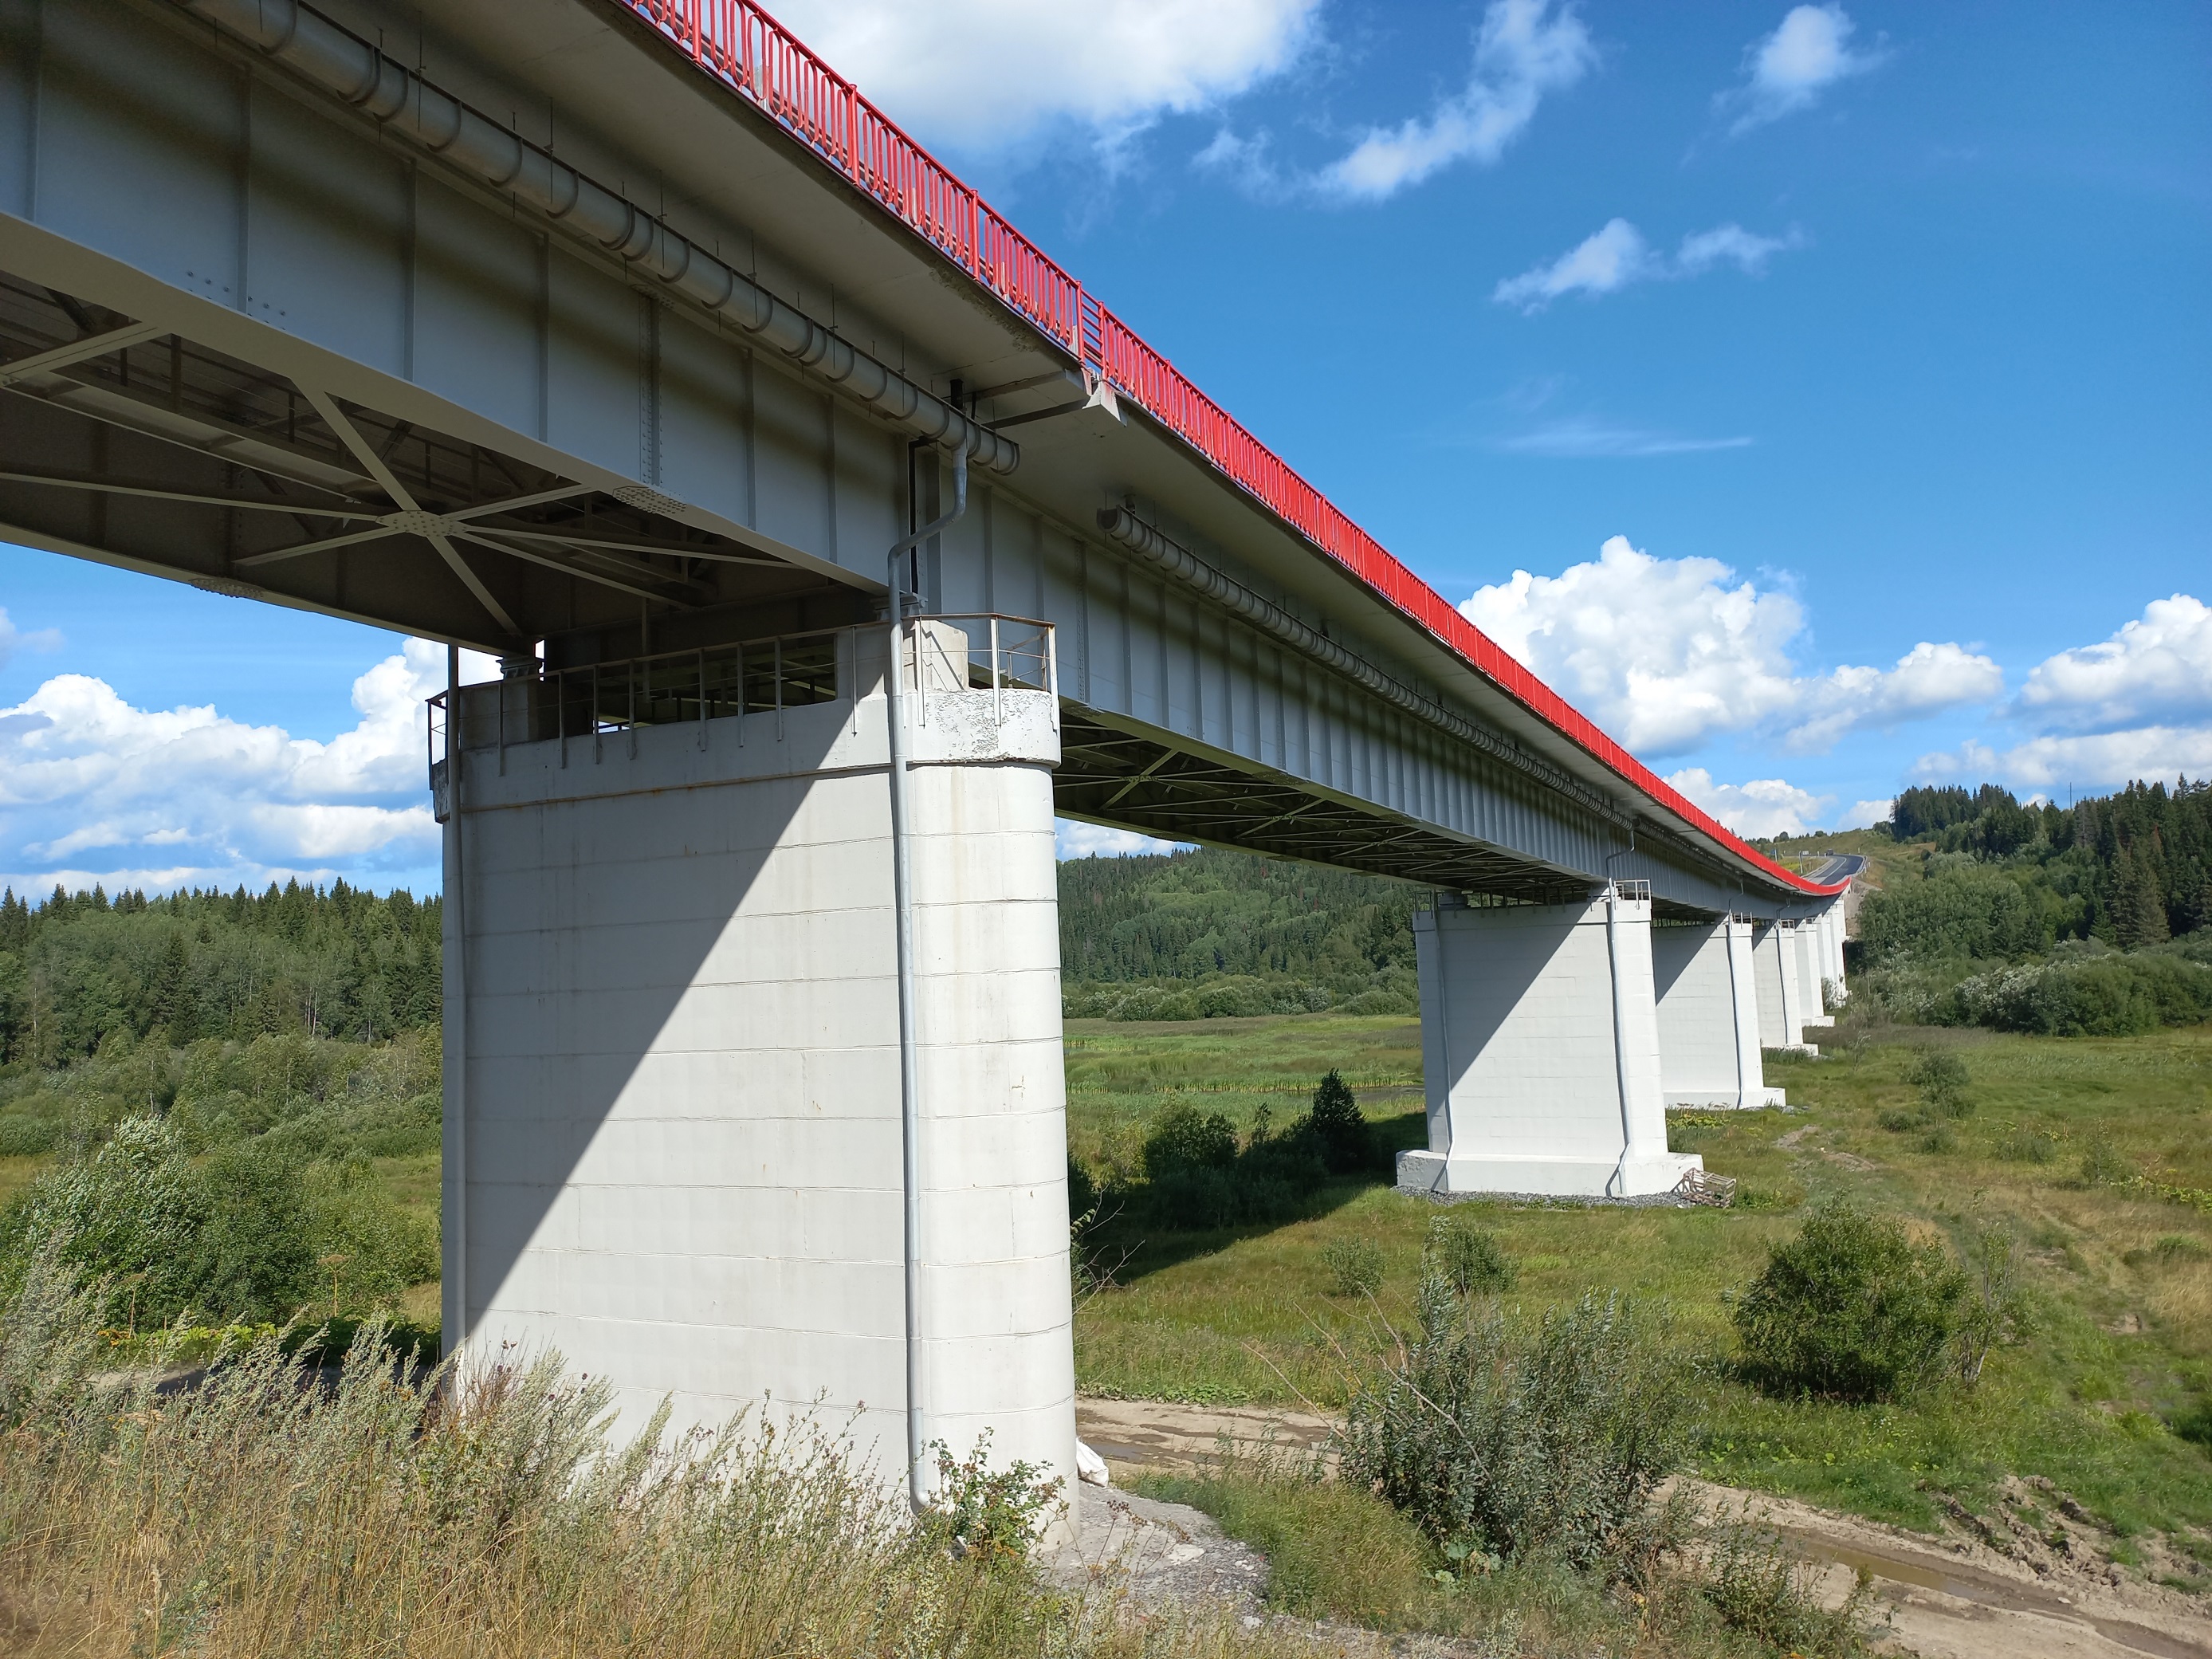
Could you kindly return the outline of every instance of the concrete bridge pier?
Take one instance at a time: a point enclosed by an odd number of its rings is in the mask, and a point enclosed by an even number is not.
[[[1470,908],[1452,894],[1440,895],[1437,908],[1415,915],[1430,1149],[1400,1155],[1398,1183],[1442,1193],[1493,1191],[1589,1196],[1632,1196],[1669,1191],[1700,1158],[1668,1152],[1648,897],[1613,888],[1584,902]]]
[[[1650,933],[1661,1051],[1662,1089],[1666,1105],[1752,1109],[1785,1103],[1784,1091],[1764,1085],[1757,997],[1753,957],[1753,923],[1732,917],[1715,921],[1654,926]]]
[[[434,780],[448,822],[450,947],[446,1329],[465,1334],[465,1368],[550,1346],[582,1372],[614,1378],[629,1427],[672,1396],[678,1429],[753,1409],[850,1431],[889,1486],[904,1480],[905,1396],[901,1097],[884,665],[887,629],[879,624],[560,672],[460,692],[459,787]],[[988,1428],[994,1467],[1023,1458],[1074,1483],[1073,1392],[1051,769],[1060,761],[1056,702],[1044,689],[975,689],[964,633],[922,623],[921,685],[908,691],[921,1079],[922,1407],[925,1435],[963,1455]]]
[[[1824,990],[1833,980],[1827,953],[1824,918],[1814,917],[1796,923],[1790,927],[1794,935],[1803,1023],[1807,1026],[1831,1027],[1836,1023],[1833,1015],[1826,1012]]]
[[[1753,935],[1753,957],[1759,1021],[1760,1044],[1765,1048],[1816,1056],[1818,1047],[1804,1042],[1803,1030],[1808,1020],[1795,924],[1784,920],[1758,924]]]

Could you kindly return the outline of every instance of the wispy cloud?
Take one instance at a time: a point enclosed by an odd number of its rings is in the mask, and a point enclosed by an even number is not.
[[[1855,52],[1849,43],[1856,26],[1839,4],[1800,4],[1790,10],[1773,33],[1753,42],[1746,50],[1744,83],[1717,96],[1716,107],[1735,115],[1729,131],[1735,135],[1814,106],[1827,87],[1877,67],[1886,55],[1879,49]]]
[[[1394,128],[1370,128],[1348,153],[1321,172],[1317,184],[1324,194],[1354,201],[1381,201],[1462,160],[1491,166],[1528,129],[1544,95],[1574,85],[1595,64],[1596,49],[1571,3],[1554,9],[1550,0],[1492,0],[1477,37],[1472,75],[1465,90],[1443,100],[1427,117],[1410,118]]]
[[[1499,281],[1492,295],[1494,302],[1519,307],[1526,314],[1541,311],[1555,299],[1577,293],[1593,297],[1613,293],[1637,283],[1692,278],[1727,264],[1750,276],[1761,276],[1774,254],[1804,246],[1803,234],[1794,228],[1780,236],[1762,236],[1732,222],[1686,235],[1672,258],[1652,247],[1634,224],[1618,216],[1571,250],[1516,276]]]
[[[1583,417],[1553,422],[1498,441],[1495,447],[1510,453],[1560,459],[1644,458],[1743,448],[1755,442],[1750,436],[1712,438],[1684,437],[1655,431],[1612,426]]]
[[[1380,203],[1461,161],[1493,166],[1530,125],[1544,97],[1577,82],[1596,62],[1596,50],[1571,3],[1553,6],[1553,0],[1491,0],[1476,35],[1471,73],[1465,88],[1444,98],[1426,115],[1366,130],[1339,158],[1316,171],[1276,166],[1267,131],[1246,137],[1225,125],[1193,159],[1194,166],[1226,179],[1246,193],[1267,201],[1303,197],[1343,204]]]
[[[25,632],[20,631],[4,607],[0,609],[0,665],[4,665],[20,649],[45,653],[60,650],[64,641],[59,630],[52,628]]]

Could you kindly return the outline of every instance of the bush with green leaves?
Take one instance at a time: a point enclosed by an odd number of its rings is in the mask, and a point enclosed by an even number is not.
[[[1332,1240],[1322,1249],[1322,1262],[1330,1275],[1333,1293],[1340,1297],[1371,1297],[1381,1286],[1385,1274],[1385,1260],[1380,1247],[1369,1239],[1355,1237]]]
[[[1656,1315],[1614,1293],[1549,1309],[1533,1324],[1509,1320],[1499,1308],[1464,1301],[1438,1273],[1429,1273],[1418,1291],[1419,1330],[1398,1357],[1352,1395],[1339,1440],[1343,1480],[1371,1489],[1411,1516],[1440,1548],[1510,1560],[1547,1552],[1575,1565],[1633,1575],[1680,1538],[1688,1519],[1685,1503],[1662,1503],[1656,1491],[1685,1460],[1695,1403],[1692,1372]]]
[[[1061,1498],[1065,1483],[1057,1476],[1048,1479],[1042,1467],[1018,1460],[1004,1469],[992,1469],[989,1456],[990,1429],[985,1429],[965,1460],[956,1460],[944,1441],[932,1442],[939,1477],[933,1521],[942,1527],[957,1553],[991,1564],[1024,1561],[1036,1541],[1039,1525]]]
[[[1425,1253],[1428,1271],[1440,1274],[1459,1296],[1510,1291],[1517,1282],[1517,1268],[1494,1234],[1469,1218],[1447,1215],[1435,1218],[1430,1224]]]
[[[1143,1146],[1143,1164],[1147,1178],[1157,1181],[1168,1175],[1194,1170],[1225,1170],[1236,1162],[1239,1141],[1231,1120],[1220,1112],[1206,1112],[1190,1103],[1177,1101],[1157,1115]]]
[[[1143,1146],[1143,1165],[1147,1179],[1142,1195],[1144,1207],[1160,1224],[1183,1229],[1208,1230],[1285,1220],[1299,1213],[1328,1177],[1328,1169],[1304,1118],[1289,1133],[1273,1133],[1263,1109],[1251,1133],[1241,1146],[1228,1117],[1178,1101],[1158,1116]]]
[[[353,1313],[391,1307],[405,1287],[434,1277],[439,1267],[436,1231],[398,1208],[358,1154],[336,1164],[307,1164],[267,1135],[223,1146],[196,1161],[174,1121],[146,1115],[123,1120],[103,1143],[36,1179],[0,1216],[0,1277],[14,1283],[40,1239],[64,1237],[66,1261],[109,1288],[117,1317],[141,1328],[185,1316],[251,1323],[284,1320],[305,1307]]]
[[[1907,1070],[1907,1080],[1915,1085],[1924,1109],[1934,1117],[1957,1119],[1966,1115],[1972,1110],[1967,1091],[1972,1078],[1965,1061],[1958,1054],[1942,1049],[1922,1049]]]
[[[1938,1243],[1914,1244],[1897,1218],[1872,1215],[1848,1203],[1836,1201],[1814,1211],[1795,1237],[1775,1247],[1763,1272],[1734,1300],[1731,1313],[1747,1375],[1765,1391],[1861,1402],[1905,1398],[1933,1382],[1941,1373],[1960,1322],[1968,1281]]]

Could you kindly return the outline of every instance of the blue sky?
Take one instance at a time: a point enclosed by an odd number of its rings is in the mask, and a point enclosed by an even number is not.
[[[2041,5],[1364,5],[1348,0],[1095,0],[1081,8],[800,0],[779,13],[1395,552],[1692,795],[1749,833],[1864,821],[1901,785],[1932,778],[2059,793],[2212,766],[2212,12],[2197,4]],[[0,708],[57,722],[75,747],[33,764],[0,713],[0,871],[20,887],[94,874],[170,882],[300,872],[434,885],[417,756],[398,752],[399,714],[436,666],[390,636],[14,550],[0,551],[0,599],[9,622]]]

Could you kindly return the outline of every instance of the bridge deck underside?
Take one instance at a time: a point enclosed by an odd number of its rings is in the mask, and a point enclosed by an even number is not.
[[[118,0],[76,0],[0,46],[0,88],[29,114],[23,143],[0,141],[0,534],[47,549],[412,632],[577,665],[863,620],[878,603],[886,545],[945,502],[939,456],[722,319],[685,312],[601,248],[579,246],[393,145],[356,112],[336,108]],[[968,512],[920,560],[925,609],[1030,616],[1056,628],[1069,756],[1055,791],[1062,811],[1112,824],[1510,897],[1557,902],[1610,876],[1650,881],[1656,902],[1685,914],[1787,909],[1792,897],[1644,818],[1629,793],[1561,785],[1560,741],[1514,708],[1450,708],[1472,743],[1141,560],[1091,521],[1100,501],[1129,501],[1135,489],[1070,470],[1090,440],[1042,421],[1016,428],[1033,459],[1009,477],[976,477]],[[1189,545],[1274,610],[1441,708],[1445,694],[1350,620],[1186,527]],[[975,365],[926,363],[922,342],[896,341],[905,368],[945,389]],[[787,302],[819,305],[838,272],[790,276]],[[756,240],[744,226],[701,225],[733,247]],[[839,324],[890,349],[861,313]]]

